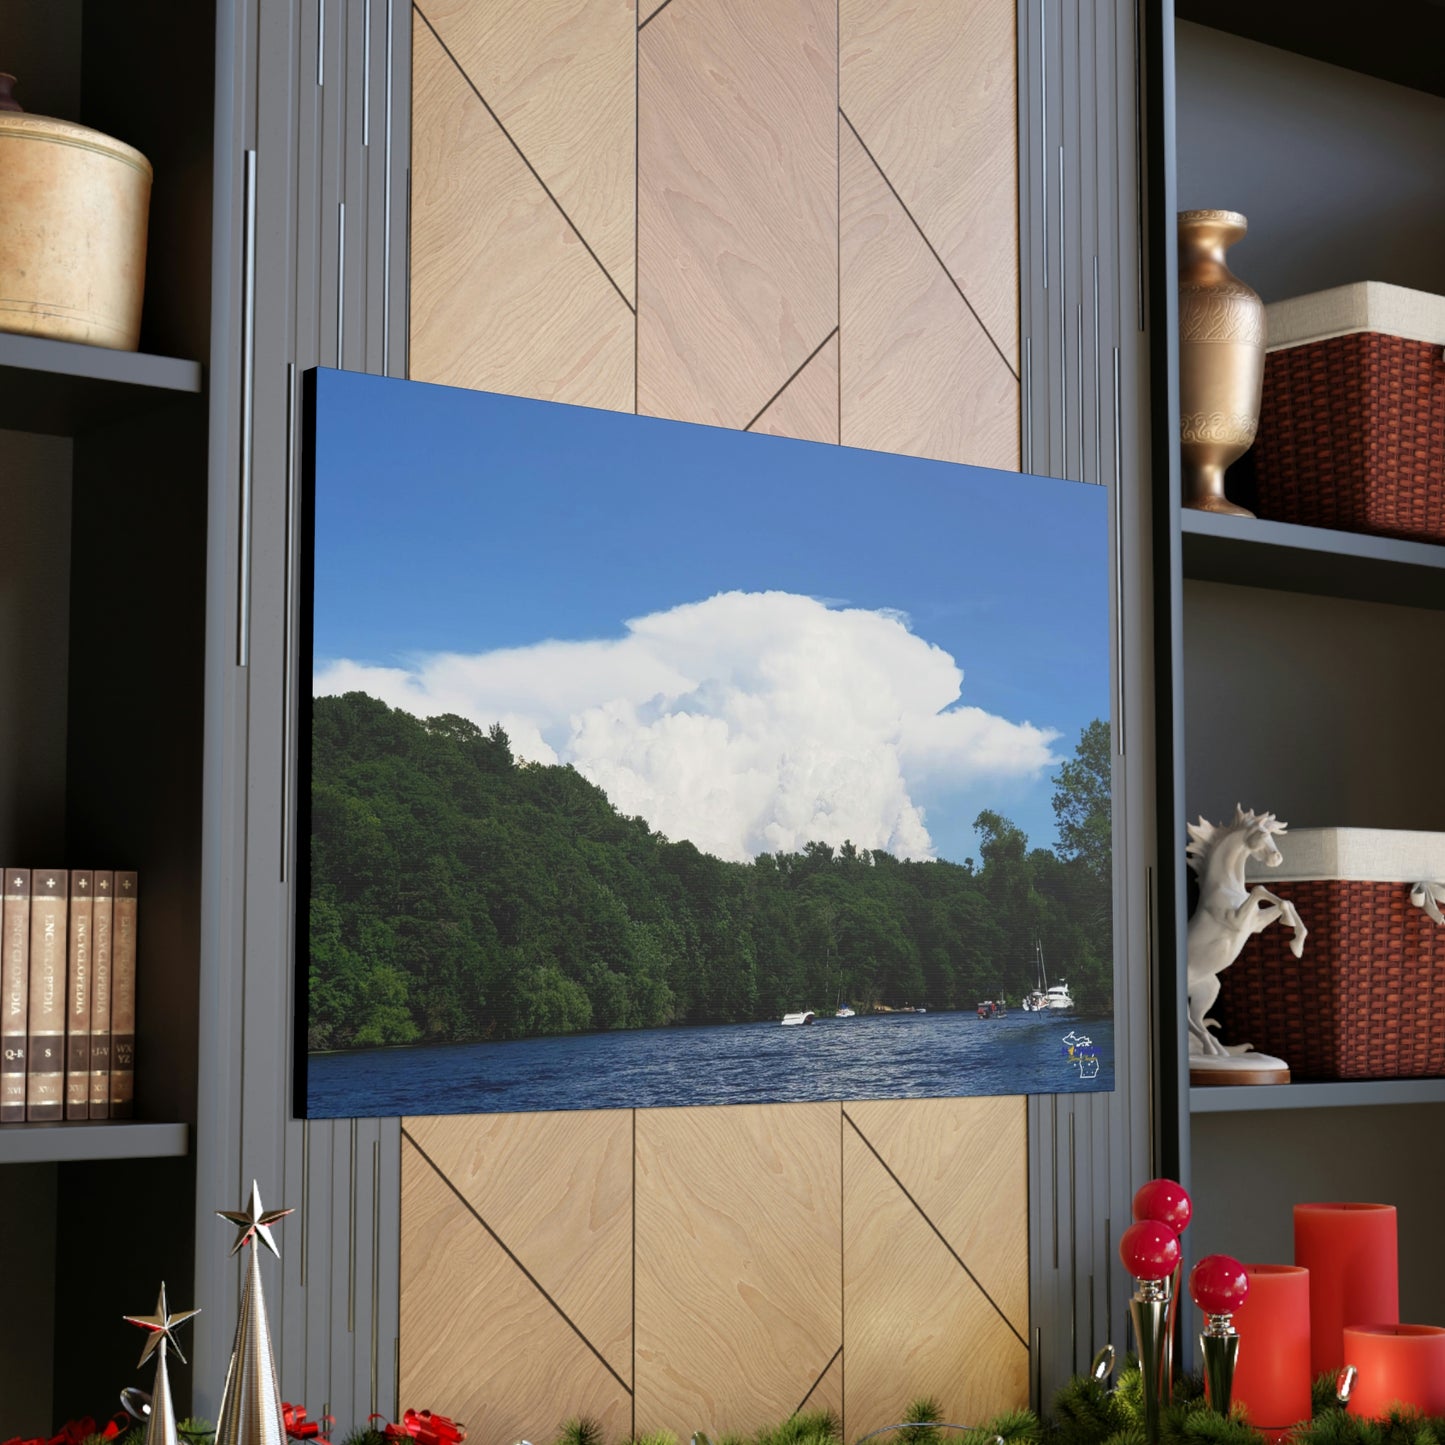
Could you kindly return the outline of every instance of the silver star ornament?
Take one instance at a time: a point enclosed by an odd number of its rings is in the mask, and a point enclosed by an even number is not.
[[[269,1227],[294,1211],[290,1208],[264,1210],[259,1193],[258,1186],[254,1180],[248,1204],[240,1211],[215,1211],[218,1215],[237,1225],[240,1232],[229,1253],[234,1256],[255,1236],[279,1259],[279,1252]]]
[[[164,1282],[162,1282],[154,1313],[150,1316],[124,1316],[125,1320],[147,1331],[148,1335],[139,1364],[143,1365],[165,1340],[183,1363],[187,1362],[172,1332],[174,1328],[202,1312],[196,1309],[170,1313],[168,1309]]]

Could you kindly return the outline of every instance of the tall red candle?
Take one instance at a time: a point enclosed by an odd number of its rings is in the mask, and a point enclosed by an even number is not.
[[[1355,1366],[1358,1372],[1347,1408],[1351,1415],[1379,1418],[1394,1404],[1412,1407],[1428,1415],[1445,1415],[1445,1328],[1393,1323],[1381,1325],[1350,1324],[1343,1329],[1344,1363]]]
[[[1397,1222],[1394,1205],[1350,1203],[1313,1203],[1294,1206],[1295,1263],[1309,1269],[1311,1308],[1311,1369],[1314,1374],[1335,1372],[1344,1364],[1343,1327],[1354,1323],[1393,1324],[1399,1321]]]
[[[1232,1317],[1241,1340],[1234,1380],[1233,1402],[1243,1406],[1251,1423],[1271,1438],[1281,1438],[1286,1430],[1311,1416],[1310,1307],[1310,1271],[1289,1265],[1247,1264],[1245,1268],[1249,1281],[1249,1295]]]

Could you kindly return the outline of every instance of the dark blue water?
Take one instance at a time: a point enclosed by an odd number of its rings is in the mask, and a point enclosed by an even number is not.
[[[973,1012],[823,1018],[810,1027],[783,1028],[778,1022],[563,1036],[520,1041],[369,1050],[309,1056],[308,1113],[313,1117],[409,1115],[1099,1091],[1113,1088],[1113,1020],[1013,1013],[1001,1020],[979,1020]]]

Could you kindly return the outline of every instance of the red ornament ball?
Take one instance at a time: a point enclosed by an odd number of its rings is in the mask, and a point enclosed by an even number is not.
[[[1167,1178],[1157,1178],[1141,1186],[1133,1198],[1133,1219],[1138,1220],[1153,1220],[1165,1224],[1176,1233],[1182,1233],[1190,1223],[1192,1216],[1192,1203],[1189,1196],[1180,1184]]]
[[[1239,1261],[1226,1255],[1216,1254],[1201,1259],[1191,1272],[1189,1284],[1192,1297],[1196,1305],[1205,1313],[1211,1315],[1234,1314],[1246,1300],[1250,1287],[1247,1271]]]
[[[1168,1277],[1179,1264],[1181,1252],[1177,1234],[1166,1225],[1154,1220],[1142,1220],[1130,1225],[1120,1237],[1119,1250],[1120,1259],[1130,1275],[1140,1279],[1157,1280]]]

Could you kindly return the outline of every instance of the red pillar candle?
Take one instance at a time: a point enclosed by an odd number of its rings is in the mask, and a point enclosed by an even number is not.
[[[1311,1416],[1310,1305],[1310,1277],[1308,1269],[1288,1265],[1246,1264],[1249,1293],[1232,1318],[1241,1338],[1232,1399],[1246,1410],[1250,1422],[1270,1438],[1279,1440],[1288,1429]]]
[[[1355,1366],[1358,1372],[1347,1408],[1351,1415],[1375,1418],[1385,1415],[1391,1405],[1400,1404],[1433,1416],[1445,1414],[1445,1328],[1393,1323],[1376,1325],[1349,1324],[1343,1328],[1344,1363]]]
[[[1311,1371],[1316,1374],[1336,1372],[1344,1363],[1343,1332],[1345,1325],[1358,1323],[1389,1324],[1399,1322],[1397,1215],[1393,1205],[1349,1203],[1313,1203],[1294,1206],[1295,1263],[1310,1271],[1311,1327]]]

